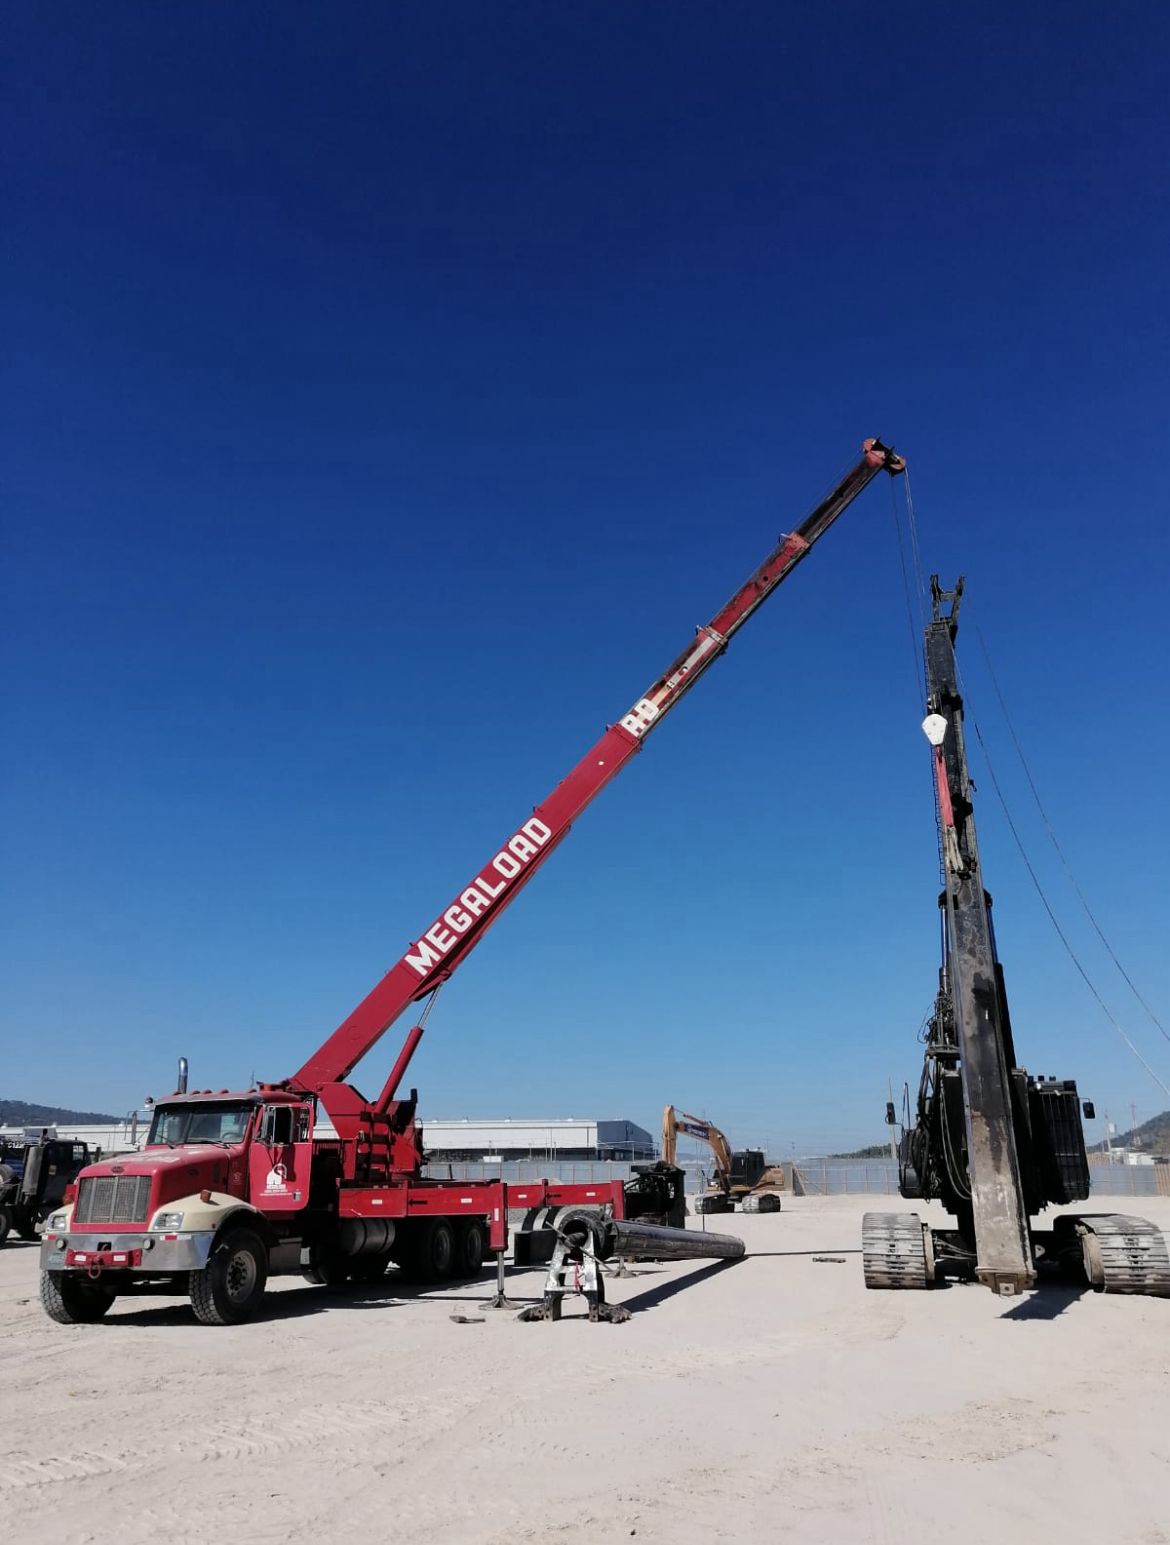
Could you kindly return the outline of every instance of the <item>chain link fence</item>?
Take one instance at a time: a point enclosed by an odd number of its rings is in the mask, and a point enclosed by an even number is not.
[[[896,1195],[898,1191],[897,1165],[891,1160],[873,1160],[862,1162],[837,1161],[830,1159],[811,1159],[784,1166],[792,1175],[792,1191],[797,1196],[856,1194]],[[1092,1195],[1141,1197],[1170,1196],[1170,1164],[1137,1165],[1112,1162],[1095,1155],[1090,1157],[1090,1187]]]
[[[439,1180],[474,1180],[497,1179],[515,1184],[547,1180],[563,1184],[590,1184],[629,1180],[633,1165],[621,1161],[532,1159],[492,1163],[432,1161],[424,1169],[429,1178]],[[891,1160],[848,1161],[816,1158],[783,1163],[787,1188],[794,1196],[861,1195],[898,1195],[897,1165]],[[1091,1191],[1093,1195],[1143,1197],[1170,1195],[1170,1164],[1136,1165],[1110,1162],[1103,1156],[1090,1156]],[[705,1189],[710,1169],[695,1161],[682,1161],[688,1195]]]

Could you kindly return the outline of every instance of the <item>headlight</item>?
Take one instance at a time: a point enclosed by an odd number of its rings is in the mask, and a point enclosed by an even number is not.
[[[179,1230],[182,1226],[184,1216],[183,1212],[160,1212],[156,1216],[152,1225],[153,1230],[160,1231]]]
[[[66,1229],[68,1226],[69,1214],[66,1210],[52,1215],[48,1220],[44,1227],[55,1231]]]

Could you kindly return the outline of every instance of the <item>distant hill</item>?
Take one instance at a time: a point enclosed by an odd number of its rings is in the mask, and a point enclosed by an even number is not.
[[[868,1159],[889,1158],[890,1152],[888,1143],[867,1146],[856,1150],[843,1153],[835,1153],[828,1156],[833,1159]]]
[[[58,1124],[94,1125],[115,1122],[121,1118],[104,1113],[72,1110],[65,1108],[8,1099],[0,1099],[0,1125],[17,1126],[40,1126]]]
[[[1112,1146],[1136,1147],[1153,1155],[1170,1155],[1170,1111],[1165,1111],[1129,1131],[1110,1138]],[[1092,1146],[1091,1152],[1106,1152],[1106,1144],[1103,1140]]]

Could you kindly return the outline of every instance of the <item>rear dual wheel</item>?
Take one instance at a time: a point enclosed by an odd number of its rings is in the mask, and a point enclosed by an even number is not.
[[[408,1220],[402,1225],[394,1254],[346,1257],[335,1244],[314,1245],[302,1274],[306,1281],[320,1286],[339,1287],[349,1281],[368,1283],[380,1281],[391,1259],[396,1259],[404,1276],[421,1283],[473,1279],[480,1275],[487,1248],[487,1231],[483,1220],[475,1218],[452,1219],[434,1217]]]
[[[487,1233],[482,1219],[451,1219],[436,1217],[411,1221],[407,1227],[407,1235],[398,1257],[403,1272],[413,1279],[425,1283],[476,1278],[480,1274],[487,1247]]]
[[[475,1279],[480,1275],[487,1250],[487,1232],[484,1223],[478,1219],[461,1219],[456,1226],[455,1277],[462,1279]]]
[[[431,1218],[420,1221],[412,1252],[413,1275],[422,1282],[431,1284],[454,1276],[455,1248],[455,1231],[451,1222],[444,1218]]]

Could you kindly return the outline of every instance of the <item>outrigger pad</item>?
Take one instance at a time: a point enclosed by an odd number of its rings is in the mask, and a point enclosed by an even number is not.
[[[623,1306],[601,1303],[590,1303],[588,1313],[588,1322],[620,1324],[629,1321],[632,1317],[631,1311]],[[555,1323],[560,1321],[559,1304],[554,1308],[553,1304],[546,1302],[527,1306],[517,1316],[518,1321],[532,1323],[546,1321]]]

